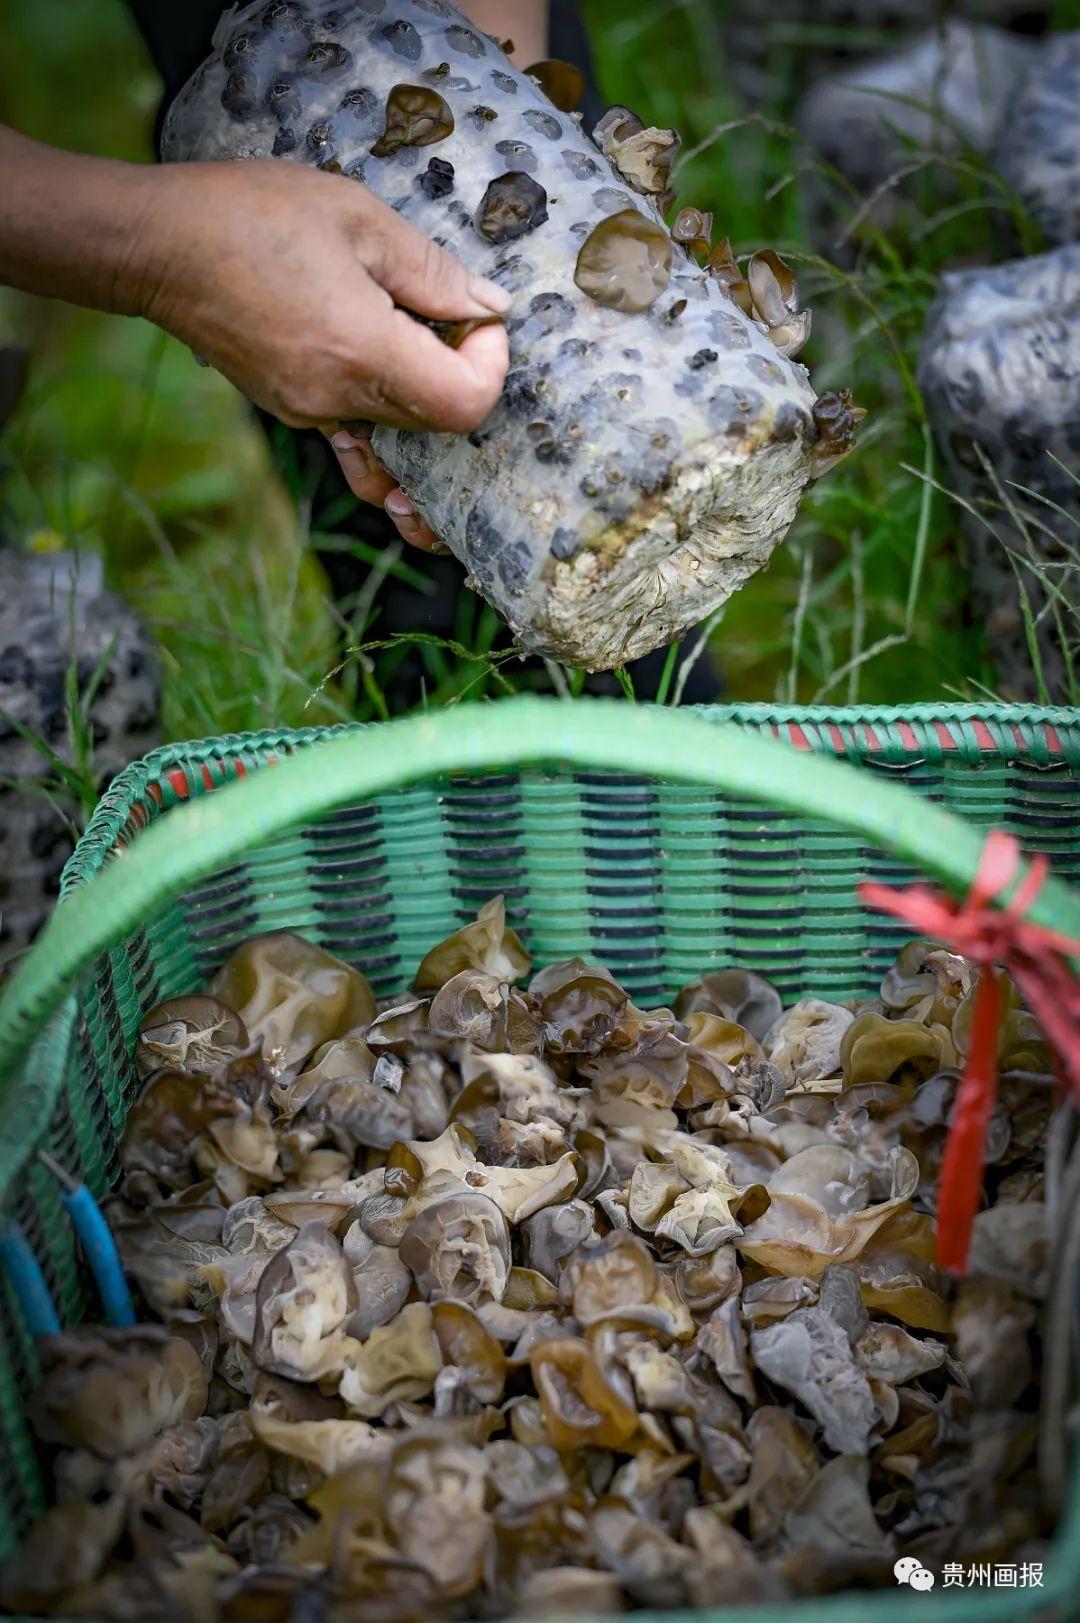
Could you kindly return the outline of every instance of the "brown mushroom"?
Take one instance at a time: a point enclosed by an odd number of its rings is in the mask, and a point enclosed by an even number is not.
[[[407,1304],[389,1323],[373,1330],[365,1341],[352,1343],[348,1349],[340,1386],[340,1394],[351,1410],[368,1419],[378,1418],[393,1403],[425,1396],[431,1391],[443,1362],[430,1307],[425,1303]]]
[[[575,284],[597,304],[636,315],[648,310],[669,284],[672,264],[671,240],[662,225],[634,209],[626,209],[607,216],[596,225],[582,244],[577,257],[574,276]]]
[[[341,1369],[346,1346],[345,1324],[356,1306],[355,1285],[340,1244],[321,1221],[306,1222],[290,1245],[277,1252],[260,1277],[256,1298],[252,1356],[259,1367],[297,1381],[316,1381]]]
[[[485,1299],[501,1301],[510,1268],[510,1244],[506,1221],[498,1206],[486,1195],[467,1189],[442,1195],[423,1208],[406,1228],[399,1247],[400,1257],[412,1273],[424,1299],[454,1297],[470,1305]]]
[[[192,1156],[208,1128],[216,1122],[250,1115],[250,1109],[222,1077],[199,1076],[175,1069],[162,1069],[150,1078],[128,1112],[120,1154],[121,1163],[128,1178],[129,1199],[137,1186],[144,1192],[142,1202],[153,1188],[151,1199],[159,1199],[158,1186],[180,1192],[193,1182]]]
[[[729,237],[723,237],[713,248],[706,262],[706,271],[746,315],[753,315],[753,303],[748,281],[737,264]]]
[[[866,415],[866,410],[854,404],[851,389],[842,389],[838,391],[825,391],[814,403],[812,413],[818,436],[814,449],[813,477],[816,478],[827,472],[854,449],[856,428]]]
[[[206,996],[188,996],[168,1000],[155,1006],[142,1019],[135,1055],[136,1069],[144,1079],[163,1066],[175,1070],[213,1073],[229,1060],[249,1050],[250,1038],[239,1015],[217,999]]]
[[[479,1403],[495,1404],[501,1399],[506,1377],[507,1363],[501,1347],[474,1311],[459,1301],[446,1300],[434,1302],[431,1310],[435,1333],[441,1349],[444,1367],[454,1367],[461,1372],[468,1390]]]
[[[416,973],[415,986],[420,991],[436,991],[455,975],[464,970],[475,970],[512,983],[531,969],[531,958],[517,934],[507,925],[503,897],[498,894],[482,906],[474,920],[453,933],[424,956]]]
[[[554,1447],[563,1450],[587,1446],[617,1448],[625,1444],[638,1428],[638,1412],[605,1381],[587,1341],[565,1338],[543,1342],[531,1350],[530,1363],[548,1434]]]
[[[262,1039],[267,1063],[279,1071],[292,1067],[325,1042],[367,1024],[375,1014],[374,999],[367,981],[359,972],[311,942],[288,932],[276,932],[250,939],[235,950],[210,983],[213,995],[235,1010],[252,1036]]]
[[[799,1001],[778,1018],[765,1039],[765,1049],[770,1059],[790,1081],[798,1083],[834,1076],[840,1071],[840,1049],[843,1036],[854,1017],[850,1010],[821,999],[809,998]]]
[[[471,333],[484,326],[504,324],[502,315],[491,314],[483,316],[475,316],[457,321],[433,321],[431,325],[438,335],[447,346],[457,350]]]
[[[585,89],[585,79],[579,68],[560,60],[548,59],[531,64],[524,72],[536,81],[544,95],[561,111],[571,112],[579,105]]]
[[[412,1276],[394,1246],[376,1244],[366,1233],[358,1221],[346,1232],[342,1246],[344,1257],[352,1271],[356,1303],[345,1325],[348,1334],[358,1340],[365,1340],[374,1329],[392,1319],[406,1303],[413,1286]]]
[[[672,238],[692,252],[709,253],[713,222],[713,216],[711,212],[702,211],[692,207],[687,207],[680,210],[676,217],[671,229]]]
[[[453,133],[454,117],[448,104],[438,92],[428,87],[397,83],[390,91],[387,99],[384,131],[371,148],[372,157],[386,158],[403,147],[420,147],[438,143]]]
[[[506,986],[495,977],[478,970],[463,970],[449,979],[433,997],[428,1013],[428,1030],[464,1038],[482,1049],[494,1045],[498,1035],[499,1015],[505,1006]]]
[[[798,284],[795,272],[772,249],[756,252],[750,259],[746,275],[757,317],[769,327],[778,327],[797,314],[799,307]]]
[[[207,1384],[201,1361],[193,1346],[160,1326],[144,1325],[127,1328],[86,1327],[37,1340],[43,1378],[33,1397],[33,1414],[39,1435],[51,1442],[85,1446],[108,1458],[137,1452],[172,1425],[198,1418],[206,1404]]]
[[[73,1501],[51,1507],[33,1527],[19,1554],[5,1565],[0,1580],[0,1599],[6,1612],[31,1614],[52,1613],[67,1593],[91,1582],[98,1576],[124,1529],[125,1511],[123,1496],[116,1494],[97,1504]]]
[[[488,185],[473,217],[473,223],[477,232],[493,245],[500,245],[515,240],[542,225],[547,219],[547,194],[544,188],[523,171],[511,170],[493,179]]]
[[[594,129],[593,138],[611,160],[620,176],[638,193],[664,201],[668,192],[671,167],[681,144],[678,132],[670,128],[645,127],[640,119],[626,108],[617,107],[609,109]]]
[[[707,973],[698,981],[683,988],[675,1002],[675,1013],[684,1020],[699,1012],[714,1015],[743,1027],[761,1043],[782,1012],[780,995],[772,984],[762,976],[750,970],[728,968]],[[730,242],[726,237],[721,245],[730,252]]]

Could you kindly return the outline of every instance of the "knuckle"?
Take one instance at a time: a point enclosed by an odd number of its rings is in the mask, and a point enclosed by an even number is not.
[[[378,375],[364,378],[364,395],[370,402],[376,416],[390,408],[392,404],[392,398],[383,378]]]
[[[363,230],[363,262],[370,276],[380,285],[384,281],[391,262],[391,246],[384,232],[377,226],[369,226]]]
[[[425,237],[422,241],[419,257],[419,275],[424,286],[446,292],[448,282],[453,283],[456,262],[433,241]]]

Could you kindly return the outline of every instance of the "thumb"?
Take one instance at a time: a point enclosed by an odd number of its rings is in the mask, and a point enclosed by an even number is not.
[[[511,302],[511,295],[496,283],[469,271],[456,256],[443,249],[394,211],[384,207],[373,230],[365,239],[364,261],[371,277],[402,307],[424,317],[446,320],[505,313]]]
[[[469,335],[457,350],[450,348],[426,328],[413,321],[401,310],[394,310],[380,335],[381,358],[385,394],[399,426],[465,433],[479,426],[493,409],[499,397],[508,366],[508,349],[505,331],[499,324],[480,328]]]

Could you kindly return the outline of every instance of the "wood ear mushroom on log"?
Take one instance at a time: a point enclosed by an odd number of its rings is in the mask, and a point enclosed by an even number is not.
[[[493,278],[514,294],[507,320],[511,359],[502,399],[484,424],[469,436],[376,429],[374,451],[468,571],[470,581],[507,619],[522,647],[592,671],[619,665],[677,637],[712,611],[767,561],[793,519],[801,493],[815,470],[815,396],[805,368],[792,358],[791,330],[747,312],[664,224],[676,133],[647,128],[624,108],[604,115],[595,144],[540,85],[565,99],[566,77],[539,63],[535,78],[514,68],[500,47],[440,0],[257,0],[225,14],[213,50],[169,110],[162,150],[167,160],[281,157],[354,177],[475,271]]]

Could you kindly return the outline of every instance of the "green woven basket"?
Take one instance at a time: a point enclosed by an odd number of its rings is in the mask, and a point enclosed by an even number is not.
[[[686,712],[602,701],[509,700],[371,727],[251,734],[163,748],[128,768],[108,790],[66,870],[59,910],[0,1001],[0,1212],[17,1221],[33,1248],[64,1323],[97,1312],[54,1180],[35,1156],[43,1148],[99,1194],[109,1186],[135,1078],[131,1057],[141,1014],[159,999],[193,989],[249,934],[292,927],[362,967],[380,993],[405,988],[423,951],[498,891],[538,962],[583,952],[605,962],[642,1001],[660,1001],[708,967],[733,962],[761,969],[789,998],[814,993],[834,998],[873,993],[906,932],[863,908],[855,889],[863,878],[901,883],[920,873],[962,892],[974,876],[986,829],[999,825],[1051,857],[1055,872],[1032,912],[1041,922],[1080,936],[1080,716],[1080,712],[1020,707],[935,707],[828,711],[756,706]],[[784,1617],[840,1623],[866,1616],[918,1620],[1072,1615],[1070,1597],[1080,1582],[1080,1474],[1076,1475],[1042,1589],[850,1595],[784,1608]],[[46,1491],[23,1411],[37,1372],[33,1344],[8,1281],[0,1289],[0,1555],[13,1548]],[[724,1612],[726,1622],[773,1615],[758,1609]]]

